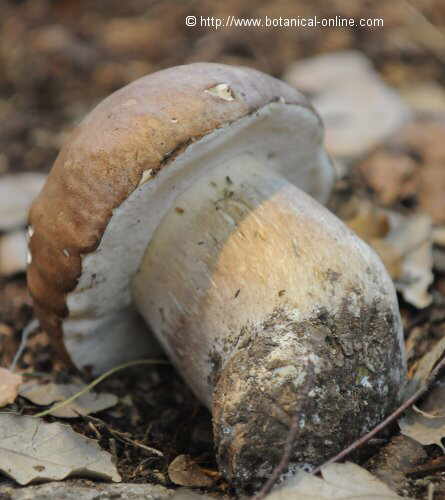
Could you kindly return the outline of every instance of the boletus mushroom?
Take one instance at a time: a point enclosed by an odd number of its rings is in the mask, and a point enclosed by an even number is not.
[[[80,124],[60,152],[45,186],[30,211],[30,258],[28,280],[38,318],[61,355],[79,367],[99,373],[123,361],[152,354],[156,347],[151,331],[198,398],[212,411],[217,459],[222,473],[237,486],[260,485],[280,459],[293,414],[299,414],[299,427],[292,457],[292,466],[320,463],[380,421],[398,403],[398,392],[405,373],[400,315],[393,285],[377,255],[322,205],[328,198],[335,175],[322,145],[323,131],[321,120],[302,94],[278,80],[252,69],[200,62],[164,70],[139,79],[106,98]]]

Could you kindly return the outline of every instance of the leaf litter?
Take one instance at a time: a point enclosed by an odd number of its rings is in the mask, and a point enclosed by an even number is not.
[[[344,500],[392,500],[406,498],[398,495],[379,479],[363,468],[351,462],[347,462],[343,464],[333,463],[321,469],[321,478],[304,471],[300,471],[293,477],[286,481],[284,485],[270,494],[266,499],[270,500],[329,500],[333,499]]]
[[[217,478],[213,471],[213,477],[204,469],[191,457],[187,455],[179,455],[171,462],[168,468],[168,473],[171,481],[176,485],[192,487],[208,487],[212,486]]]
[[[429,392],[424,401],[417,405],[413,405],[398,422],[400,428],[402,433],[423,445],[437,444],[445,453],[445,448],[441,439],[445,437],[445,382],[439,380],[436,384]],[[445,337],[435,343],[434,347],[423,356],[418,363],[416,371],[404,390],[404,397],[407,398],[413,394],[427,379],[434,367],[444,355],[445,351]]]
[[[403,296],[406,301],[415,307],[421,309],[431,305],[432,297],[427,290],[433,281],[433,254],[432,250],[433,242],[433,232],[431,219],[428,215],[418,214],[407,216],[378,207],[363,199],[353,199],[349,211],[353,213],[345,220],[348,226],[373,248],[379,255],[392,278],[396,288]]]
[[[24,381],[21,375],[16,374],[5,368],[0,367],[0,408],[13,403],[17,397],[20,384]]]
[[[85,385],[76,383],[66,384],[61,384],[51,383],[41,384],[34,382],[31,382],[21,385],[19,395],[40,406],[46,406],[66,400],[84,389]],[[98,393],[90,391],[80,396],[70,403],[55,409],[49,412],[50,415],[62,418],[74,418],[99,412],[109,408],[117,404],[118,400],[118,396],[108,393]]]
[[[47,423],[33,417],[8,414],[0,414],[0,471],[16,481],[22,485],[38,480],[61,480],[72,475],[120,482],[121,478],[113,461],[111,454],[101,449],[96,441],[75,432],[69,425],[57,423]]]

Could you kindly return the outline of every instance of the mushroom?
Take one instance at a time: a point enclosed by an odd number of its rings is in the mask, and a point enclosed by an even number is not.
[[[405,370],[400,316],[394,287],[378,256],[325,207],[334,179],[333,168],[322,146],[323,130],[321,121],[304,96],[284,83],[252,69],[199,62],[164,70],[137,80],[105,99],[83,120],[59,154],[45,186],[31,209],[28,280],[37,316],[62,356],[80,368],[99,373],[123,361],[159,352],[155,336],[195,394],[212,411],[217,459],[222,473],[237,486],[259,485],[277,464],[294,414],[300,417],[292,465],[318,464],[381,420],[397,403]]]

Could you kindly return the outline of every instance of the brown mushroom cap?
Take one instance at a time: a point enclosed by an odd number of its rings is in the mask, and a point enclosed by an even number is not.
[[[150,335],[141,335],[146,328],[133,306],[128,286],[131,277],[136,271],[151,233],[149,217],[159,221],[179,190],[187,188],[185,178],[195,158],[214,158],[225,144],[234,144],[230,154],[249,153],[259,156],[274,168],[277,164],[291,180],[321,201],[326,201],[332,182],[332,172],[321,147],[322,127],[318,117],[302,94],[280,81],[252,69],[208,63],[197,63],[164,70],[142,78],[114,93],[98,105],[76,129],[58,156],[45,186],[33,205],[30,213],[31,237],[29,242],[32,261],[28,269],[28,284],[41,325],[50,335],[59,351],[69,361],[70,344],[94,336],[97,340],[94,349],[87,341],[74,361],[79,367],[94,364],[96,357],[103,357],[93,369],[100,372],[120,361],[141,356],[151,350]],[[117,338],[110,355],[104,339]],[[159,209],[142,199],[165,200]],[[116,261],[106,261],[111,251],[116,253]],[[303,157],[306,171],[297,173]],[[176,172],[181,172],[181,181],[175,182]],[[136,215],[139,208],[144,210],[141,216]]]

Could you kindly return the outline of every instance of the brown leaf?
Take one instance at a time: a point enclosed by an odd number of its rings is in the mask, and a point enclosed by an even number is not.
[[[407,411],[404,417],[400,418],[398,423],[402,433],[406,436],[410,437],[423,445],[435,444],[445,450],[441,440],[445,435],[445,417],[439,417],[433,418],[427,417],[412,409]]]
[[[413,375],[403,392],[403,399],[406,399],[413,395],[423,384],[425,384],[430,374],[438,362],[444,354],[445,350],[445,337],[436,342],[432,348],[422,356],[417,365],[417,367]]]
[[[368,200],[355,200],[354,212],[344,222],[377,252],[395,283],[397,290],[401,292],[406,301],[418,308],[428,307],[432,299],[427,290],[433,279],[432,268],[433,264],[432,243],[432,228],[431,219],[428,215],[417,214],[409,217],[405,217],[397,213],[374,206]]]
[[[364,240],[368,241],[373,238],[384,238],[388,233],[390,229],[390,225],[388,216],[384,211],[373,205],[366,200],[359,200],[354,200],[353,212],[352,216],[348,218],[346,222],[349,227]]]
[[[390,221],[388,213],[377,207],[365,200],[356,200],[354,215],[345,221],[350,228],[362,239],[368,243],[379,255],[393,280],[399,279],[402,275],[402,261],[403,257],[386,239],[390,233]]]
[[[429,392],[427,397],[418,407],[414,406],[399,420],[399,426],[403,434],[410,437],[423,445],[436,444],[445,450],[441,440],[445,437],[445,384],[442,382],[437,385]],[[423,383],[433,367],[442,356],[445,348],[445,337],[435,344],[434,348],[421,358],[418,368],[405,393],[405,397],[410,395],[415,389]]]
[[[378,199],[383,205],[388,206],[398,201],[411,196],[415,193],[416,185],[416,162],[406,154],[398,153],[391,154],[384,151],[378,151],[367,160],[361,164],[359,168],[368,186],[372,188]]]
[[[407,487],[407,482],[406,475],[417,465],[424,462],[427,456],[423,446],[416,441],[404,435],[396,435],[391,438],[390,442],[381,447],[375,455],[365,464],[365,468],[384,482],[395,491],[399,491]]]
[[[441,382],[435,386],[434,386],[420,406],[420,410],[435,418],[441,417],[445,417],[445,383]]]
[[[425,165],[420,172],[420,177],[418,199],[421,210],[429,214],[435,224],[445,224],[445,165],[441,163]]]
[[[418,308],[424,308],[431,304],[432,298],[428,292],[428,288],[433,280],[432,269],[433,265],[432,242],[432,228],[431,219],[428,215],[418,214],[406,217],[393,213],[391,219],[391,230],[385,241],[394,249],[401,258],[401,275],[396,283],[397,290],[401,292],[406,301]]]
[[[18,389],[23,380],[21,375],[14,374],[10,370],[0,367],[0,407],[3,407],[14,402],[18,394]]]
[[[215,479],[211,477],[190,457],[186,455],[179,455],[171,462],[168,468],[168,473],[171,481],[176,484],[181,486],[196,487],[211,487],[215,481]]]

